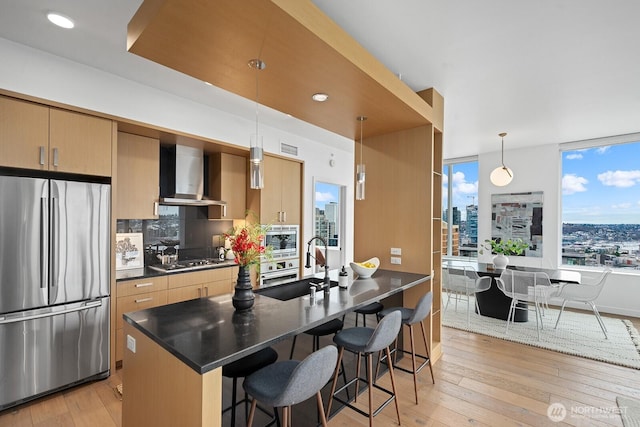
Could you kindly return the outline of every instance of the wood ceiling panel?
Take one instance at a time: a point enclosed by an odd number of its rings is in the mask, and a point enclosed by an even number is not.
[[[248,67],[248,60],[260,57],[268,66],[259,73],[259,103],[352,139],[359,135],[357,116],[366,115],[365,137],[424,125],[432,122],[432,108],[309,2],[300,0],[208,0],[146,0],[129,24],[128,45],[131,52],[249,99],[256,100],[256,71]],[[323,104],[311,101],[311,95],[317,92],[329,93],[329,100]]]

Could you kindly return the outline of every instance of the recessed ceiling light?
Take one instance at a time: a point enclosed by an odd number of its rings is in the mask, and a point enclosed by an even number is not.
[[[204,81],[205,85],[212,86],[213,86],[213,84],[207,81]]]
[[[75,24],[71,19],[63,15],[53,12],[47,14],[48,20],[52,23],[62,28],[69,29],[74,28]]]
[[[312,95],[312,99],[317,102],[323,102],[327,100],[328,99],[328,95],[324,93],[316,93]]]

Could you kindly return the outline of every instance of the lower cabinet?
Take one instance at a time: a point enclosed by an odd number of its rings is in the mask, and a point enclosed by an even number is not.
[[[168,275],[168,289],[167,302],[172,303],[204,297],[208,297],[220,295],[232,292],[234,281],[237,277],[237,268],[219,268],[186,273]],[[232,276],[234,271],[236,272],[236,277]]]
[[[167,304],[167,276],[157,276],[159,277],[141,279],[129,280],[117,282],[116,313],[116,318],[112,325],[115,323],[116,335],[116,348],[115,355],[116,361],[122,361],[125,342],[125,338],[123,334],[123,314],[129,312],[145,309]]]

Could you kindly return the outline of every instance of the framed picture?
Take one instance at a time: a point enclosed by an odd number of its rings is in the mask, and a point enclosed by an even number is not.
[[[491,194],[492,212],[491,240],[521,239],[530,246],[522,256],[533,257],[542,257],[543,241],[543,192],[538,192]]]
[[[116,233],[116,251],[115,255],[116,261],[116,270],[122,270],[138,268],[144,268],[143,233]]]

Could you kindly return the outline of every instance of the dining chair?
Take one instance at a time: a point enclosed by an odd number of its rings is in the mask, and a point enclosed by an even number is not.
[[[505,334],[508,334],[509,324],[514,323],[515,309],[529,310],[529,305],[533,305],[536,316],[536,325],[538,340],[540,339],[540,329],[543,329],[541,310],[542,296],[546,289],[550,289],[551,283],[548,275],[544,272],[540,272],[522,271],[510,269],[505,269],[501,274],[499,278],[496,278],[497,286],[505,295],[511,299]],[[527,307],[520,307],[518,303],[525,303]]]
[[[489,290],[491,286],[491,277],[488,276],[480,277],[475,269],[469,266],[464,266],[460,268],[443,268],[443,283],[442,281],[443,290],[447,292],[447,301],[443,311],[446,312],[449,306],[452,296],[455,300],[456,308],[457,312],[457,304],[459,299],[465,298],[467,303],[467,327],[470,327],[470,314],[471,310],[470,303],[470,297],[477,293]],[[479,315],[482,315],[476,298],[474,300],[475,309]]]
[[[561,288],[553,297],[562,299],[563,301],[560,312],[556,321],[554,329],[557,327],[567,302],[582,302],[590,306],[605,336],[608,340],[607,329],[596,307],[595,302],[603,288],[607,278],[612,271],[608,266],[596,280],[578,284],[570,283],[565,284]]]

